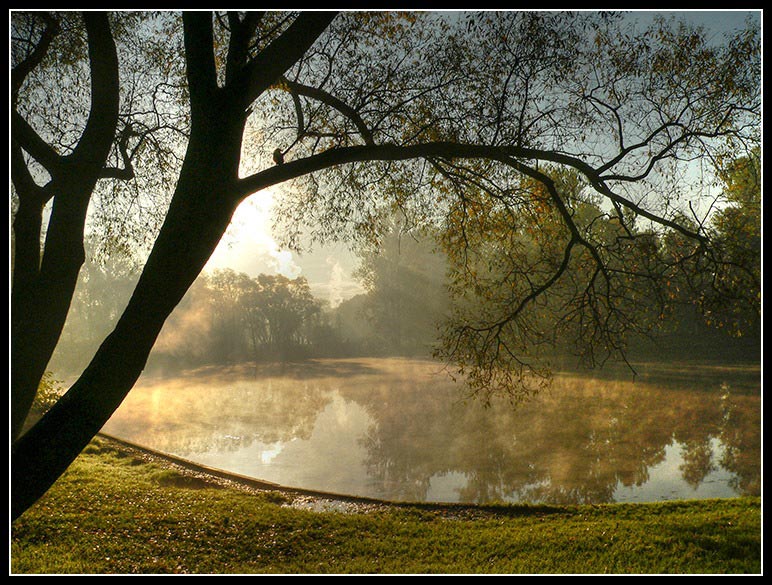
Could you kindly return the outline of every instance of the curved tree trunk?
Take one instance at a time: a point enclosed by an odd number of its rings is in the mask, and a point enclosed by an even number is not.
[[[77,192],[60,192],[55,201],[46,241],[46,246],[39,272],[30,280],[14,279],[11,308],[12,337],[11,341],[12,421],[13,438],[18,437],[36,394],[38,386],[62,332],[77,282],[79,271],[84,261],[83,234],[89,198],[93,186],[79,184]]]
[[[213,52],[212,16],[195,12],[183,14],[185,45],[191,109],[191,133],[182,169],[166,219],[130,301],[112,333],[105,340],[80,378],[43,418],[13,444],[11,458],[12,519],[16,519],[48,490],[116,410],[141,374],[153,345],[165,321],[200,273],[225,232],[236,207],[244,195],[238,176],[243,131],[250,103],[302,56],[334,17],[334,13],[302,13],[293,24],[246,66],[249,45],[234,37],[234,54],[229,56],[232,79],[227,79],[225,87],[219,87]],[[248,20],[231,23],[249,33],[255,22]],[[251,185],[250,192],[258,192],[267,182]]]
[[[224,204],[217,194],[222,192],[223,183],[216,180],[222,173],[212,174],[213,163],[204,163],[200,156],[189,156],[190,163],[185,166],[166,220],[134,293],[114,330],[101,345],[91,362],[78,380],[44,417],[14,443],[12,450],[11,472],[12,480],[12,518],[17,518],[45,492],[78,455],[114,412],[141,374],[151,349],[166,319],[203,268],[227,227],[235,206]],[[197,149],[210,150],[208,141],[197,147],[192,139],[190,152]]]
[[[39,199],[20,197],[20,205],[15,217],[13,227],[15,248],[13,252],[14,264],[12,274],[10,314],[11,336],[10,348],[11,354],[11,387],[10,392],[11,406],[10,410],[12,439],[17,438],[34,400],[35,392],[44,372],[45,364],[41,367],[40,362],[49,360],[40,358],[43,352],[35,351],[37,322],[29,318],[36,313],[36,304],[34,299],[40,262],[40,245],[43,205]]]

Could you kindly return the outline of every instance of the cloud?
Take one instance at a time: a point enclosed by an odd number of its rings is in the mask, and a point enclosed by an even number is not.
[[[291,251],[285,250],[279,250],[277,248],[268,252],[274,264],[276,272],[288,278],[297,278],[302,272],[301,267],[296,264]]]

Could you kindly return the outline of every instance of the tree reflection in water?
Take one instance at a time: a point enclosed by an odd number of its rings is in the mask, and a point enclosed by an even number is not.
[[[617,490],[646,486],[647,499],[668,497],[652,484],[651,470],[664,465],[674,448],[680,460],[673,470],[687,490],[683,497],[699,497],[697,489],[718,471],[725,479],[722,495],[760,494],[760,384],[758,368],[675,367],[644,365],[636,382],[630,376],[558,374],[546,392],[517,406],[495,402],[489,407],[462,399],[462,388],[441,372],[439,365],[428,361],[396,359],[365,359],[357,360],[318,360],[282,366],[246,366],[195,371],[179,377],[142,379],[103,431],[159,450],[246,475],[302,487],[399,500],[439,499],[468,502],[515,501],[562,503],[601,503],[614,501]],[[451,484],[451,495],[438,495]]]

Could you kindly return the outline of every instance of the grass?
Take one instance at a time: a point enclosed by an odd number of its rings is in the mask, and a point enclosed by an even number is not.
[[[13,524],[11,534],[11,572],[55,574],[236,574],[259,573],[282,574],[428,574],[518,573],[623,574],[729,574],[761,572],[761,498],[752,498],[591,506],[496,506],[471,511],[455,507],[396,506],[358,512],[311,511],[287,506],[294,496],[276,492],[257,494],[217,485],[138,456],[120,445],[97,438],[44,497]]]

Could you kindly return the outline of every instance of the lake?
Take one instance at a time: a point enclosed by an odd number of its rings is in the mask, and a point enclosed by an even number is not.
[[[556,374],[548,390],[518,405],[496,400],[489,407],[465,398],[463,385],[454,382],[435,361],[376,358],[372,359],[312,360],[294,364],[202,368],[175,377],[143,376],[102,431],[137,444],[212,467],[292,487],[400,501],[574,503],[642,502],[761,494],[761,427],[760,372],[758,367],[664,364],[638,364],[635,380],[628,370]]]

